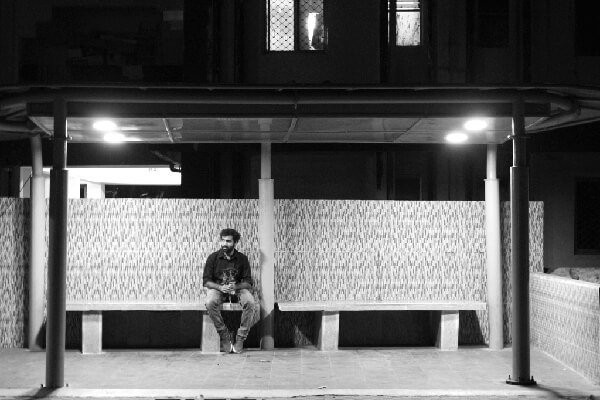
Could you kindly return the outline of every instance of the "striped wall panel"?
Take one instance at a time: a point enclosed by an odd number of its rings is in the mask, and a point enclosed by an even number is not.
[[[67,301],[124,302],[140,301],[157,302],[203,302],[205,294],[202,288],[202,273],[206,259],[210,253],[219,249],[219,233],[222,228],[233,227],[243,235],[237,248],[247,255],[253,268],[253,276],[258,279],[258,201],[254,200],[139,199],[76,199],[69,202]]]
[[[28,226],[29,203],[20,199],[10,198],[0,198],[0,342],[0,347],[17,348],[25,346],[27,311],[28,304],[27,275],[29,260],[29,249]]]
[[[503,324],[504,322],[504,339],[505,343],[512,343],[512,337],[511,333],[512,329],[511,321],[512,317],[512,293],[511,270],[511,228],[510,205],[509,201],[501,203],[501,227],[503,270],[503,291],[504,313]],[[543,229],[544,215],[543,202],[530,202],[529,217],[529,234],[530,242],[529,266],[530,272],[543,272],[543,248],[544,244],[543,237]]]
[[[582,374],[596,384],[600,384],[600,285],[576,280],[538,273],[533,273],[530,280],[531,306],[531,340],[533,344]]]

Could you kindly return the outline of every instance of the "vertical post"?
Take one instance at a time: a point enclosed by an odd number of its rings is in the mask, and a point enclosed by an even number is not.
[[[41,136],[37,135],[30,139],[32,158],[32,174],[30,186],[31,218],[30,245],[29,290],[28,346],[30,351],[41,351],[42,347],[38,337],[43,325],[44,319],[44,289],[45,237],[45,201],[43,169],[42,150]]]
[[[275,255],[274,232],[274,184],[271,178],[271,143],[266,140],[261,145],[261,178],[259,181],[259,200],[260,206],[259,213],[259,243],[260,249],[261,303],[260,305],[262,328],[261,348],[265,350],[272,350],[274,346],[273,321],[274,301],[274,259]],[[262,130],[270,129],[270,122],[261,123]]]
[[[67,111],[66,102],[62,99],[56,99],[54,105],[54,132],[53,155],[53,167],[51,173],[49,220],[49,258],[48,263],[47,316],[46,359],[46,388],[58,388],[64,386],[64,360],[66,325],[66,272],[67,250],[67,208],[68,186],[68,173],[66,169],[67,143],[67,124],[66,119]]]
[[[504,344],[503,335],[503,309],[502,286],[502,267],[501,244],[500,212],[499,181],[496,176],[497,152],[497,145],[493,144],[487,144],[487,168],[485,184],[485,211],[486,233],[486,253],[488,305],[489,332],[489,348],[492,350],[498,350],[502,349]]]
[[[511,169],[511,180],[510,184],[511,196],[511,254],[512,274],[511,278],[512,286],[512,349],[513,363],[512,378],[510,374],[507,383],[522,385],[535,385],[536,383],[530,373],[529,313],[529,181],[526,152],[526,140],[524,120],[524,104],[522,99],[518,99],[513,104],[513,165]]]

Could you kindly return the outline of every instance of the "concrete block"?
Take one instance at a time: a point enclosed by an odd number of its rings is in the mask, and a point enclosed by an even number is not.
[[[439,312],[440,316],[436,340],[436,346],[440,348],[440,350],[447,351],[454,351],[458,349],[459,318],[459,310],[443,310]]]
[[[84,311],[82,314],[82,354],[98,354],[102,352],[102,311]]]
[[[202,317],[202,328],[201,349],[203,353],[212,353],[220,351],[220,338],[208,314],[205,310]]]
[[[316,326],[318,330],[317,336],[318,338],[318,349],[324,351],[334,351],[338,350],[339,336],[339,311],[320,311],[316,322]]]

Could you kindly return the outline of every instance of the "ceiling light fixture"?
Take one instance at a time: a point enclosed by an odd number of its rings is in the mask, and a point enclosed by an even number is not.
[[[117,129],[118,129],[116,123],[110,120],[99,120],[93,123],[93,127],[95,130],[104,131],[113,131]]]
[[[465,122],[464,124],[464,128],[469,131],[481,131],[488,127],[488,121],[485,119],[478,118],[480,119],[471,119]]]
[[[115,132],[109,132],[104,135],[104,139],[106,142],[113,143],[120,143],[125,141],[125,137],[123,134]]]
[[[445,139],[447,142],[455,144],[462,143],[468,140],[468,136],[465,133],[461,132],[452,132],[445,136]]]

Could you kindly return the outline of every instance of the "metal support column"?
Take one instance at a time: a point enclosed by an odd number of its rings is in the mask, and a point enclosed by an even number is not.
[[[511,169],[511,179],[510,183],[511,197],[511,260],[512,270],[511,274],[512,290],[512,346],[513,366],[512,375],[508,378],[507,383],[521,385],[535,385],[536,383],[530,373],[529,284],[529,178],[526,153],[526,140],[524,120],[524,101],[520,99],[513,103],[513,165]]]
[[[259,232],[260,264],[261,300],[260,309],[262,328],[261,349],[270,350],[274,348],[273,318],[274,310],[274,259],[275,255],[274,232],[274,184],[271,178],[271,143],[266,141],[261,144],[261,178],[259,181]],[[265,125],[264,129],[268,129]]]
[[[489,336],[489,348],[492,350],[498,350],[502,349],[504,345],[503,332],[503,310],[502,277],[501,235],[500,220],[500,210],[499,181],[496,176],[497,152],[497,145],[493,144],[487,144],[487,167],[485,188],[486,255],[488,302]]]
[[[47,325],[46,348],[46,388],[58,388],[64,386],[64,361],[66,326],[66,272],[67,250],[67,209],[68,187],[68,173],[66,169],[67,145],[67,124],[66,120],[67,112],[66,102],[61,99],[56,99],[54,105],[54,132],[53,155],[53,167],[51,172],[50,193],[49,224],[49,250],[47,288]]]
[[[40,135],[30,138],[32,159],[32,175],[30,184],[31,218],[30,241],[30,261],[28,281],[29,287],[28,347],[30,351],[42,351],[42,346],[39,336],[43,326],[44,318],[44,289],[45,239],[45,200],[42,152],[42,141]]]

